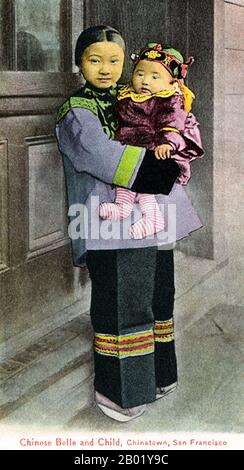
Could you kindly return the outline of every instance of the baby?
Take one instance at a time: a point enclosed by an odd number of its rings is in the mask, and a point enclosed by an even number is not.
[[[203,155],[200,136],[196,119],[190,111],[194,95],[183,83],[188,67],[194,60],[191,56],[185,63],[181,54],[173,48],[163,48],[161,44],[149,43],[136,57],[135,53],[132,57],[135,62],[131,84],[125,86],[120,89],[116,109],[119,127],[116,133],[115,138],[125,144],[145,147],[155,152],[155,158],[160,159],[172,158],[179,164],[179,176],[176,182],[186,185],[190,177],[190,161]],[[164,229],[164,219],[155,196],[151,194],[138,194],[122,187],[116,187],[116,195],[114,203],[103,202],[99,207],[99,216],[104,219],[117,220],[125,218],[131,214],[134,202],[138,201],[143,217],[130,227],[130,236],[134,239],[140,239],[158,232]]]

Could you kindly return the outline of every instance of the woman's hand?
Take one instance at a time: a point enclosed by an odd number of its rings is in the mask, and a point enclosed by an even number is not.
[[[171,156],[172,151],[174,150],[172,145],[170,144],[161,144],[156,147],[154,152],[157,159],[160,160],[160,159],[165,160],[166,158],[170,158]]]

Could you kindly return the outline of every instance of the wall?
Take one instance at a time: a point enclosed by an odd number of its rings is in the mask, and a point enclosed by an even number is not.
[[[237,303],[242,301],[244,296],[242,287],[244,262],[243,255],[243,238],[242,236],[244,227],[243,200],[244,196],[243,187],[243,170],[244,152],[243,148],[244,140],[243,124],[244,120],[244,83],[243,79],[244,73],[244,1],[224,1],[225,25],[224,50],[225,64],[225,126],[224,130],[225,158],[225,178],[221,193],[224,188],[225,220],[225,233],[227,249],[229,257],[229,268],[226,277],[226,288],[229,303]]]
[[[215,243],[213,230],[214,210],[214,177],[213,173],[214,157],[213,147],[214,143],[214,50],[213,46],[214,34],[214,0],[185,1],[179,0],[169,1],[170,20],[170,41],[186,55],[192,55],[195,61],[189,72],[188,85],[194,92],[196,98],[193,104],[193,111],[200,124],[202,140],[205,153],[204,158],[193,162],[191,166],[192,177],[186,189],[203,223],[204,227],[182,241],[177,246],[188,255],[193,255],[211,259],[215,259]]]

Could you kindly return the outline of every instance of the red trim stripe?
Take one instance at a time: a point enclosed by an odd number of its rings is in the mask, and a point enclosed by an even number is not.
[[[102,350],[117,351],[121,352],[124,351],[130,351],[142,349],[145,349],[152,346],[153,344],[153,342],[151,342],[149,343],[140,345],[131,347],[118,348],[114,347],[114,348],[102,346],[96,344],[96,346],[97,348]]]

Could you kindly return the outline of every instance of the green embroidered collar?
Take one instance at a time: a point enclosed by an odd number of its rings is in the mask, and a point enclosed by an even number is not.
[[[117,128],[117,124],[114,113],[114,108],[117,98],[118,89],[120,86],[116,85],[106,89],[98,89],[87,82],[82,88],[78,90],[62,104],[58,112],[57,122],[59,122],[64,118],[71,108],[77,108],[87,109],[97,115],[106,134],[112,138]]]

